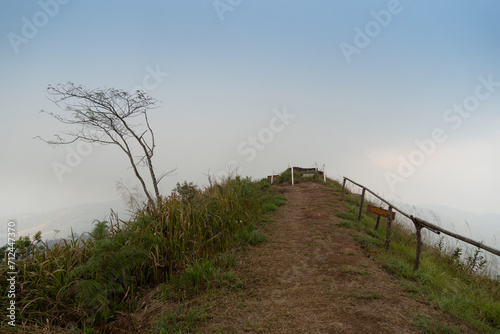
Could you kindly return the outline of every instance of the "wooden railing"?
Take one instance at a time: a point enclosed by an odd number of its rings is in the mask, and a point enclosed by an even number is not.
[[[452,232],[414,216],[407,213],[397,207],[374,192],[362,185],[344,176],[343,181],[343,186],[341,199],[343,199],[346,187],[346,180],[362,189],[360,209],[359,210],[358,220],[361,221],[364,201],[366,193],[367,191],[372,195],[388,205],[387,231],[386,232],[386,249],[389,249],[391,238],[392,212],[395,211],[406,217],[412,221],[415,227],[417,240],[416,253],[416,257],[414,267],[416,271],[419,267],[422,245],[421,229],[425,228],[437,234],[442,233],[487,251],[500,257],[500,250],[493,248],[471,239]]]

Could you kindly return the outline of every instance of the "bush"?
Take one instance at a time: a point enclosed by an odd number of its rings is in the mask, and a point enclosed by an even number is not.
[[[174,189],[174,193],[178,196],[179,196],[182,201],[190,201],[194,199],[199,192],[199,191],[198,187],[191,182],[187,183],[185,180],[182,185],[178,183],[176,184],[176,188]]]

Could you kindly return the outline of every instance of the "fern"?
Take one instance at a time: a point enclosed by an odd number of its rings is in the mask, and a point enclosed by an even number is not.
[[[107,222],[98,222],[90,235],[94,238],[91,243],[90,257],[86,262],[72,271],[70,278],[79,279],[76,289],[77,300],[81,307],[92,310],[92,314],[88,320],[93,321],[97,319],[105,320],[114,310],[115,299],[122,297],[129,286],[134,273],[148,261],[148,248],[140,247],[129,243],[138,242],[140,235],[128,231],[118,233],[112,236],[107,234]],[[145,233],[149,248],[159,241],[156,236]]]
[[[107,235],[108,229],[108,222],[104,221],[94,221],[95,224],[96,222],[96,226],[90,234],[92,238],[96,240],[100,240],[104,239]]]

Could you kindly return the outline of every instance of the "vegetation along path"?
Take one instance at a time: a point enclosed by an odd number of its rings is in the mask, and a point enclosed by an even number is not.
[[[239,291],[229,290],[223,293],[211,309],[212,319],[200,324],[195,331],[201,333],[422,333],[415,324],[416,315],[449,323],[455,323],[453,319],[428,305],[411,298],[397,279],[375,262],[353,237],[351,230],[341,225],[342,219],[337,217],[338,213],[347,211],[340,199],[340,190],[320,183],[310,183],[280,187],[288,201],[274,213],[274,221],[262,228],[270,241],[248,249],[240,255],[234,269],[239,278],[245,283],[245,288]]]

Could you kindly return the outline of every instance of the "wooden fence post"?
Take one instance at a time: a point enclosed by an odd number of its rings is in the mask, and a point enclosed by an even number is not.
[[[392,206],[389,206],[388,213],[388,217],[386,235],[386,249],[389,250],[390,246],[391,238],[391,234],[392,216]]]
[[[375,230],[378,230],[379,225],[380,221],[380,216],[377,216],[377,220],[375,228]]]
[[[366,190],[367,189],[363,188],[361,198],[361,202],[359,211],[358,220],[360,223],[361,221],[363,208],[364,200]]]
[[[417,241],[416,250],[416,257],[414,266],[414,270],[418,270],[421,256],[422,243],[421,230],[424,227],[420,224],[412,217],[412,220],[415,226],[416,230]]]
[[[344,177],[342,190],[341,199],[342,200],[344,196],[346,182],[346,178]]]

